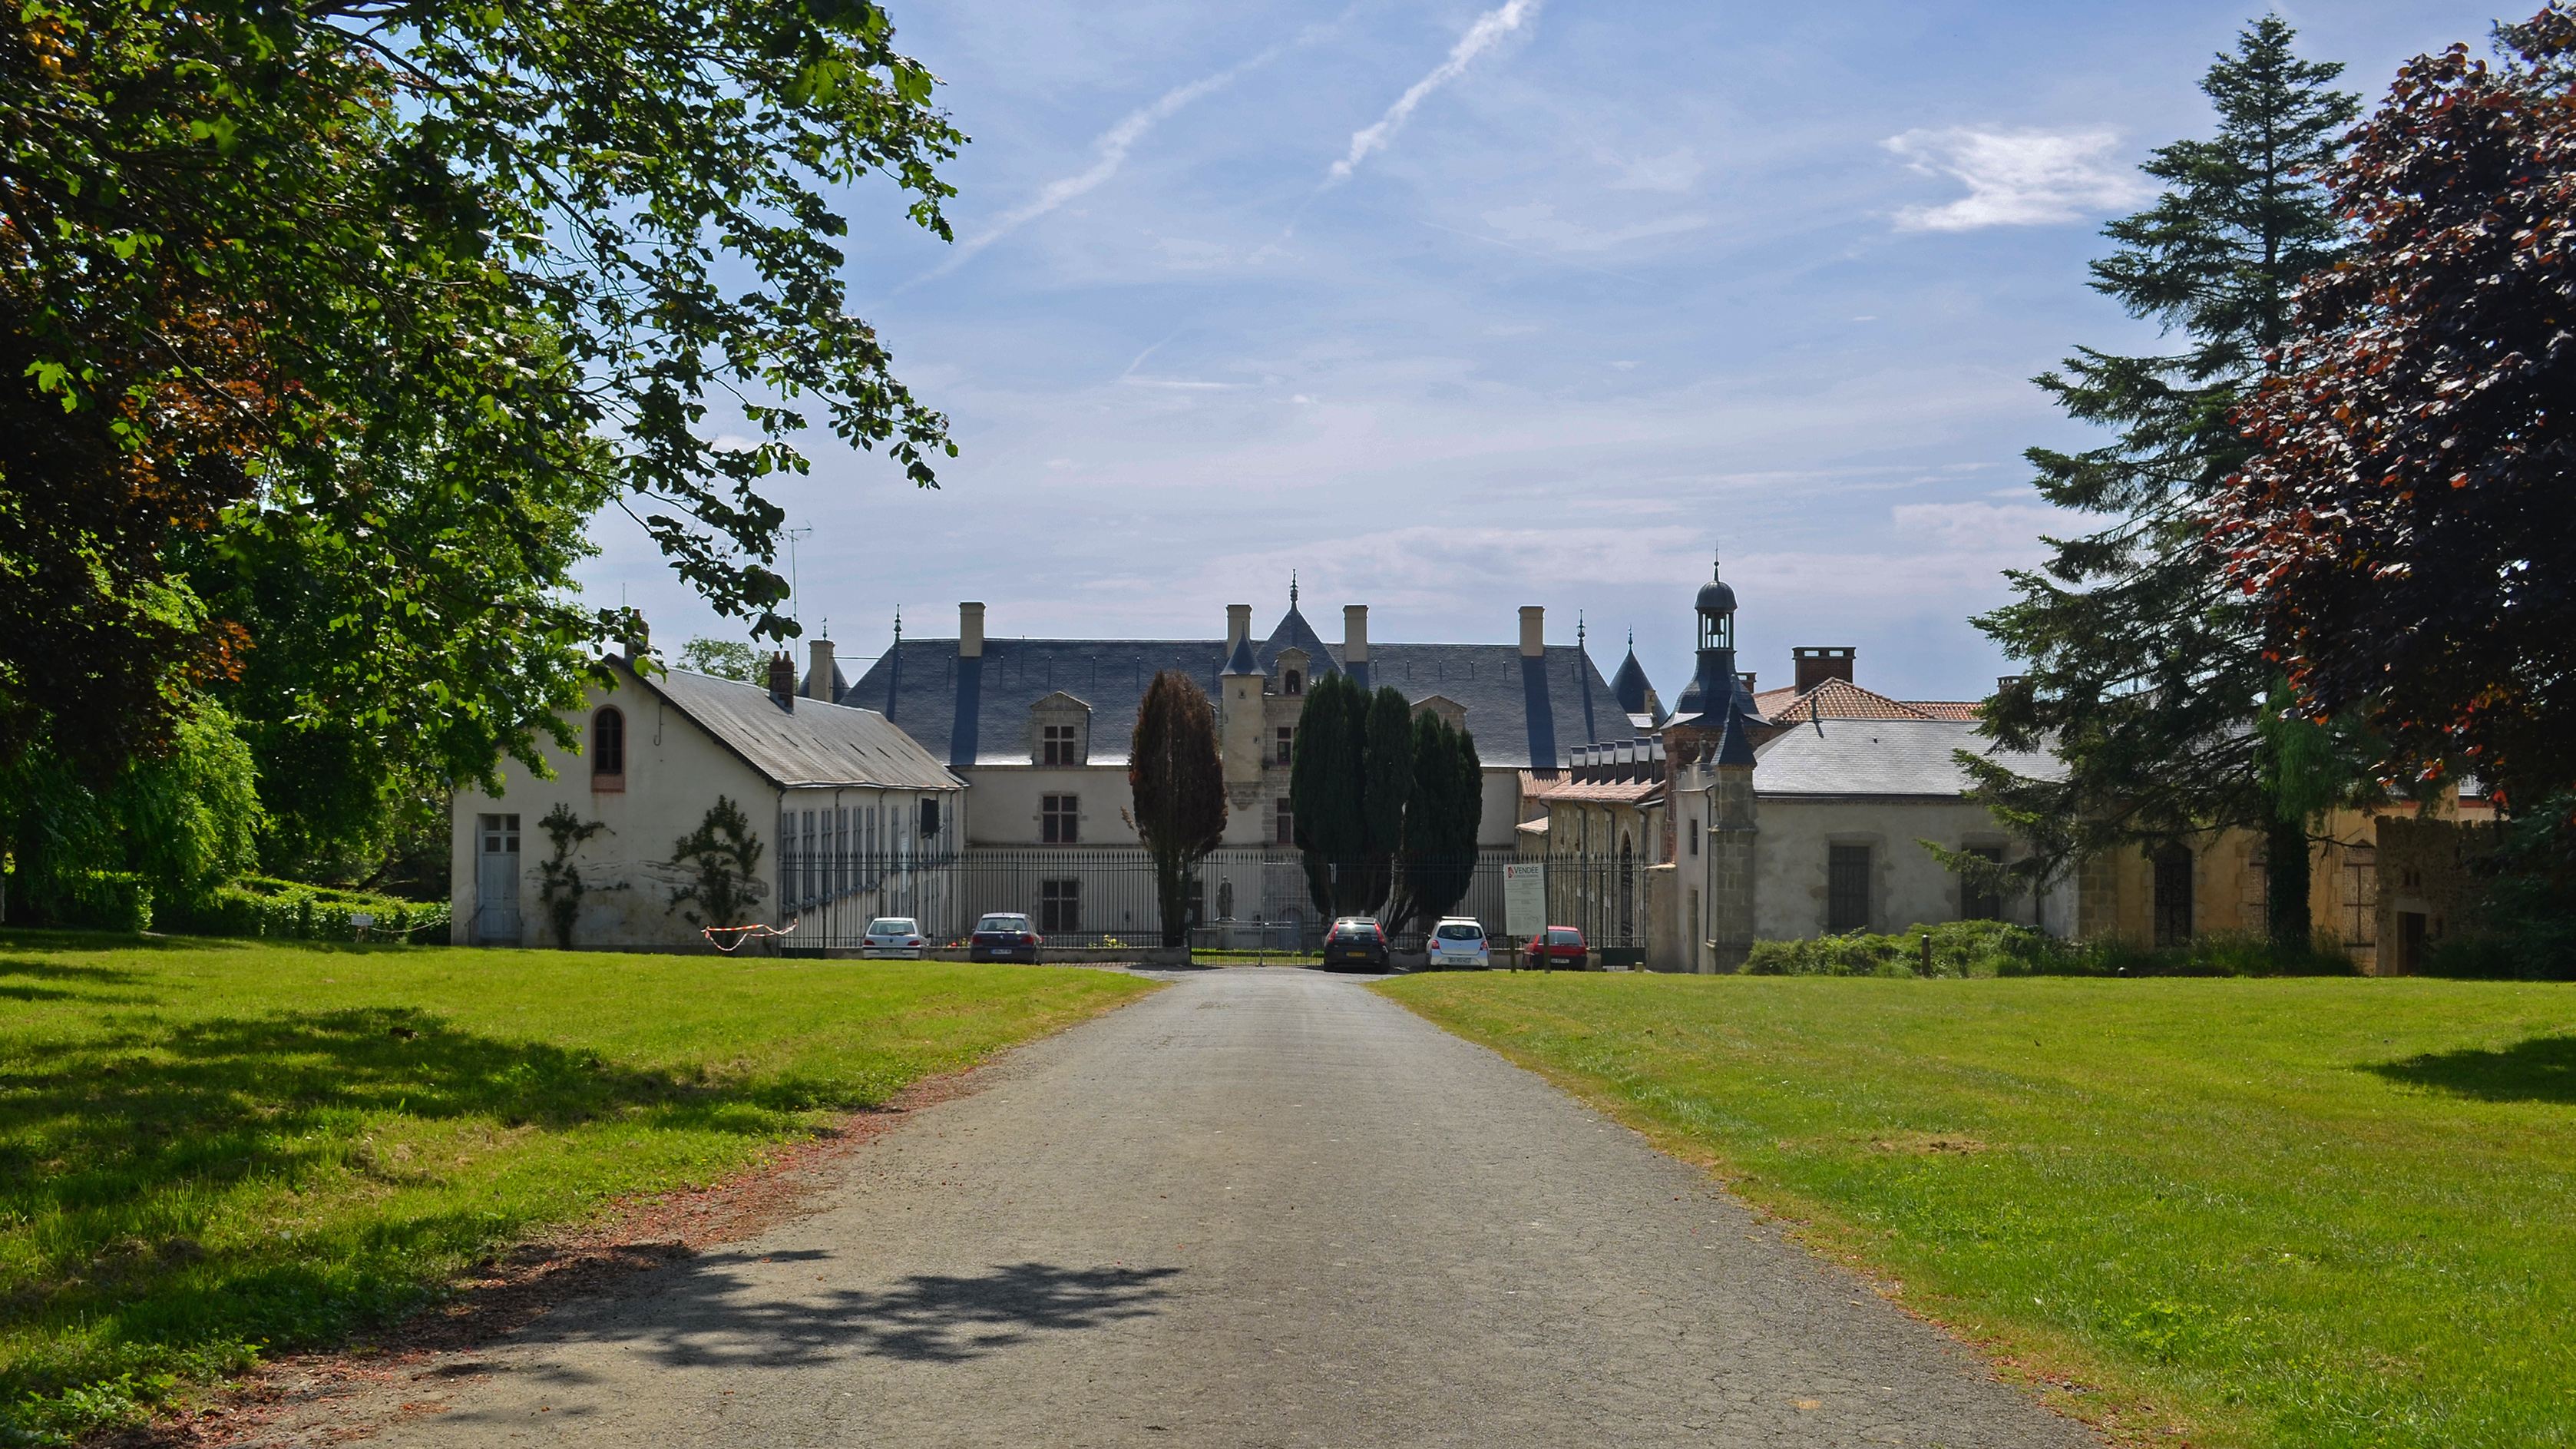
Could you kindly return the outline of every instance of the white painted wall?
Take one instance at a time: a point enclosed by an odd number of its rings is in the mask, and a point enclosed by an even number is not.
[[[538,824],[557,802],[607,826],[572,855],[586,887],[573,941],[580,948],[699,951],[713,948],[669,902],[690,874],[670,861],[676,843],[696,829],[720,795],[734,800],[765,848],[758,870],[763,895],[748,919],[782,925],[800,913],[782,892],[781,812],[845,808],[875,812],[882,843],[906,857],[952,850],[966,828],[962,792],[943,792],[943,837],[928,843],[917,838],[919,792],[868,788],[781,791],[714,737],[649,690],[630,685],[614,691],[591,687],[578,725],[581,753],[546,746],[541,755],[556,778],[544,779],[516,759],[503,762],[501,791],[459,790],[451,810],[451,898],[455,903],[453,944],[555,944],[541,895],[540,865],[554,848]],[[477,940],[478,825],[485,814],[516,814],[520,820],[519,937],[511,942]],[[888,880],[889,890],[846,894],[813,909],[801,935],[856,934],[882,906],[902,915],[930,905],[919,893],[936,885],[905,872]],[[598,709],[612,704],[626,715],[623,789],[594,789],[589,750],[591,721]]]
[[[1828,924],[1828,858],[1832,845],[1869,845],[1872,849],[1871,931],[1895,934],[1914,924],[1935,924],[1963,919],[1960,881],[1917,842],[1928,838],[1952,850],[1972,846],[2004,846],[2012,859],[2020,855],[1983,805],[1963,800],[1906,801],[1877,799],[1838,801],[1807,798],[1758,797],[1758,833],[1755,839],[1755,932],[1758,939],[1802,939],[1825,934]],[[2026,897],[2006,904],[2006,919],[2034,925],[2033,902]]]

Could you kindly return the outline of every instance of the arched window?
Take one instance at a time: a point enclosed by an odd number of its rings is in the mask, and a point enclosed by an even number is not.
[[[624,725],[622,712],[614,707],[601,708],[595,715],[592,726],[591,751],[594,777],[622,777],[624,770]]]
[[[1300,671],[1292,669],[1284,672],[1284,691],[1288,696],[1302,695],[1303,676]]]

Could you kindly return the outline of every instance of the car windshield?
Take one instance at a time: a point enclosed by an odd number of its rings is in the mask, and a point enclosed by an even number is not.
[[[1029,928],[1028,917],[1019,915],[997,915],[984,916],[979,922],[977,930],[987,932],[1026,932]]]
[[[868,930],[869,935],[909,935],[918,933],[917,923],[909,918],[880,918],[870,923]]]
[[[1438,926],[1436,933],[1439,938],[1447,940],[1481,940],[1481,928],[1473,923],[1445,923]]]

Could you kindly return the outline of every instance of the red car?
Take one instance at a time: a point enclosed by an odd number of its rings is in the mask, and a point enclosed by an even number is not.
[[[1556,969],[1584,970],[1588,959],[1587,948],[1579,929],[1566,926],[1551,926],[1531,938],[1524,951],[1529,969],[1549,970]]]

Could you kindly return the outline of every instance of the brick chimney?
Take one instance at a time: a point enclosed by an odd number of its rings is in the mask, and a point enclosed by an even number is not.
[[[773,701],[786,710],[793,712],[796,683],[793,661],[783,649],[773,654],[768,667],[768,688]]]
[[[1831,678],[1854,683],[1854,648],[1848,646],[1816,647],[1793,647],[1793,659],[1795,671],[1794,687],[1801,696]]]
[[[960,625],[958,655],[961,659],[982,657],[984,650],[985,604],[978,602],[965,602],[960,604]]]

